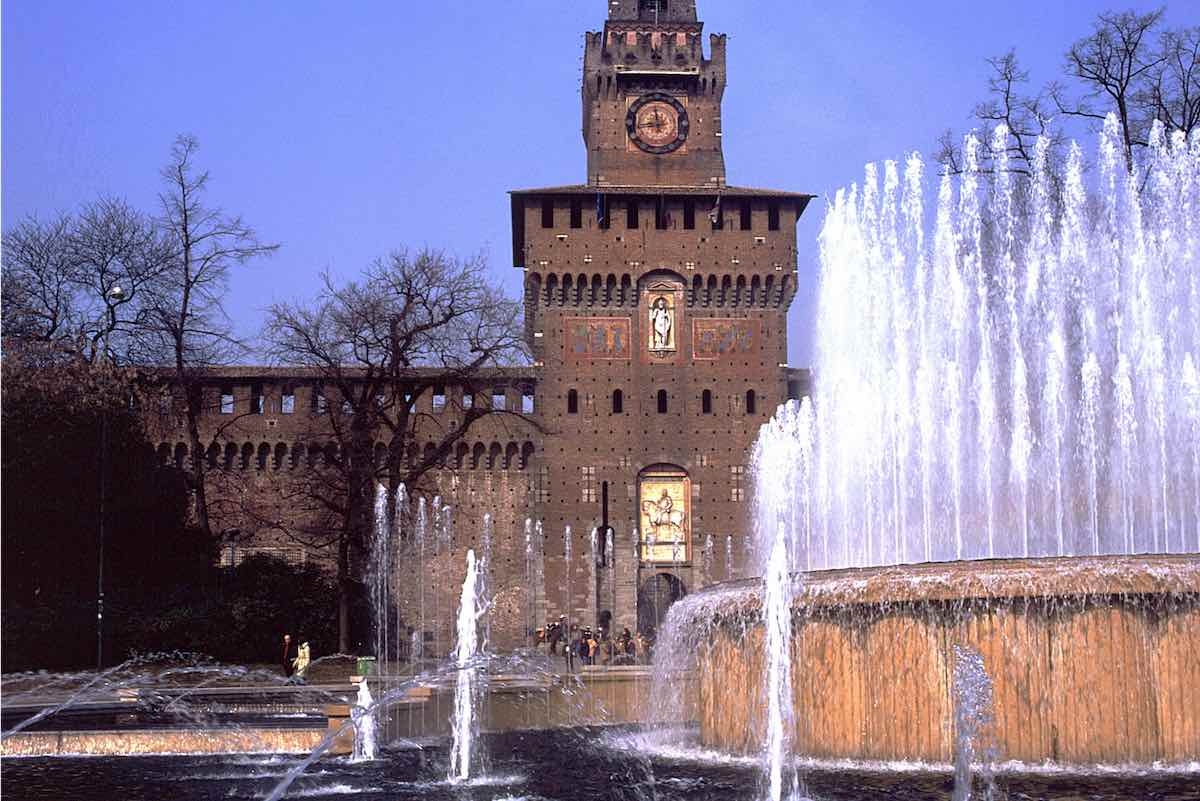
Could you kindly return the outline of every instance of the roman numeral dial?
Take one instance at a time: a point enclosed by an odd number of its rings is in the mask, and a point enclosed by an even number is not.
[[[630,141],[645,152],[660,155],[676,151],[686,142],[690,128],[690,121],[685,107],[676,97],[657,92],[641,96],[630,107],[625,121]]]

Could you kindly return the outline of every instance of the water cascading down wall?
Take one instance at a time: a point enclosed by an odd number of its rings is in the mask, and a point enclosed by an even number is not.
[[[955,650],[968,648],[981,656],[993,686],[992,720],[977,736],[976,753],[992,750],[997,759],[1039,764],[1048,761],[1069,765],[1183,763],[1200,760],[1200,560],[1193,556],[1025,560],[830,571],[806,576],[793,601],[791,664],[793,712],[788,734],[792,754],[819,759],[894,760],[950,763],[955,750]],[[759,753],[766,729],[762,682],[766,672],[762,628],[757,622],[761,591],[748,584],[732,597],[697,665],[700,738],[709,746],[736,753]]]
[[[822,225],[814,397],[782,407],[755,444],[755,554],[762,581],[718,589],[691,605],[712,610],[699,653],[700,728],[705,743],[733,751],[821,758],[950,761],[956,746],[956,665],[968,654],[992,692],[972,752],[1031,763],[1173,763],[1200,759],[1200,181],[1200,131],[1188,139],[1157,127],[1129,173],[1115,120],[1109,117],[1090,173],[1080,148],[1039,140],[1031,162],[1011,165],[1008,132],[998,127],[986,146],[972,136],[964,143],[962,176],[941,178],[929,227],[921,157],[868,167],[863,185],[838,192]]]

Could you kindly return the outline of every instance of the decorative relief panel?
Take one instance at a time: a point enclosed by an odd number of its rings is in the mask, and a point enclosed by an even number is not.
[[[639,478],[640,539],[643,561],[663,564],[688,562],[691,524],[691,494],[688,475],[682,471],[665,469],[648,471]]]
[[[629,360],[631,353],[631,319],[627,317],[610,318],[590,317],[566,318],[565,356],[568,361],[615,360]]]
[[[699,360],[715,360],[727,357],[750,355],[758,353],[761,339],[761,321],[744,319],[719,319],[707,318],[693,320],[693,358]]]

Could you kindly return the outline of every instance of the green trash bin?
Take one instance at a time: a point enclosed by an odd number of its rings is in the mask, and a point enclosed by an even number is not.
[[[372,656],[366,656],[357,658],[356,675],[365,677],[371,675],[375,672],[376,666],[376,658]]]

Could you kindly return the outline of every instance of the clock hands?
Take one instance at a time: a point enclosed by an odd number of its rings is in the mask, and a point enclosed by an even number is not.
[[[650,128],[657,132],[661,132],[666,126],[666,120],[661,111],[655,110],[652,117],[641,123],[638,127],[643,129]]]

